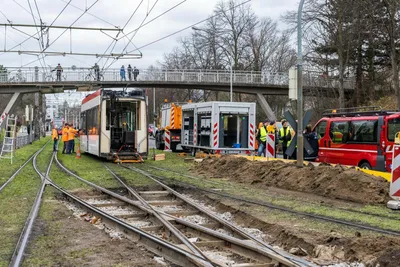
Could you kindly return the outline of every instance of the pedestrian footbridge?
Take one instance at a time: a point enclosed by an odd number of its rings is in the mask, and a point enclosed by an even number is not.
[[[6,72],[0,72],[0,93],[30,93],[34,92],[49,93],[53,93],[62,92],[66,90],[88,91],[100,88],[119,88],[124,87],[149,88],[199,89],[204,90],[225,91],[229,92],[231,83],[233,92],[251,94],[274,95],[288,95],[289,81],[289,77],[288,73],[261,71],[238,71],[220,70],[154,69],[145,69],[140,71],[136,81],[134,80],[133,73],[130,80],[128,72],[125,73],[126,79],[121,79],[120,69],[111,69],[100,71],[99,80],[93,69],[81,68],[64,68],[58,80],[55,71],[49,71],[48,69],[34,68],[6,68]],[[339,87],[339,83],[338,79],[323,77],[320,73],[308,71],[303,71],[303,86],[305,94],[311,94],[325,92],[326,95],[332,95]],[[355,83],[352,79],[344,80],[344,88],[347,95],[353,92]]]

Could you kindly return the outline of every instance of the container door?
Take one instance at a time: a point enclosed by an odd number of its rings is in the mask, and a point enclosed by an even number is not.
[[[249,130],[249,118],[250,117],[242,115],[244,116],[240,116],[241,122],[241,127],[240,140],[241,148],[248,148]]]

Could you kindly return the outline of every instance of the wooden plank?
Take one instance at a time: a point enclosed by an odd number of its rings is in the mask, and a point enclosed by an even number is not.
[[[143,218],[147,216],[147,214],[145,213],[134,213],[130,214],[122,214],[114,215],[114,216],[122,219],[137,218]]]
[[[155,206],[171,206],[182,205],[182,203],[184,202],[176,200],[178,201],[148,201],[149,204]]]
[[[165,213],[166,213],[173,216],[178,217],[187,216],[196,215],[200,213],[200,212],[196,210],[192,210],[190,211],[165,211]]]
[[[161,230],[164,226],[162,225],[158,225],[156,226],[152,226],[140,227],[141,230],[152,232]]]
[[[126,204],[127,203],[119,202],[112,202],[108,203],[98,203],[90,204],[96,207],[105,207],[120,206],[125,206]]]
[[[206,246],[220,247],[225,245],[225,241],[221,240],[209,240],[207,241],[202,241],[194,242],[195,245],[199,247],[208,247]]]
[[[269,263],[238,263],[240,264],[236,264],[230,265],[233,267],[270,267],[275,266],[275,264]]]
[[[161,195],[165,196],[171,194],[168,191],[164,190],[162,191],[140,191],[139,194],[142,195]]]

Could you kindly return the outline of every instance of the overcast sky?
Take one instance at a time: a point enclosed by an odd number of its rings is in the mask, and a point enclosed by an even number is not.
[[[140,47],[207,18],[212,12],[218,0],[187,0],[176,8],[140,29],[132,39],[134,46]],[[99,0],[89,11],[76,22],[73,26],[106,28],[123,27],[142,0]],[[103,54],[113,39],[99,31],[83,31],[73,30],[72,35],[68,29],[56,42],[55,39],[65,30],[51,29],[49,35],[49,43],[55,42],[46,51],[68,52],[83,53]],[[122,65],[132,64],[140,69],[144,69],[162,59],[164,53],[168,53],[176,44],[178,38],[190,34],[190,29],[148,46],[140,50],[144,56],[140,59],[119,60],[110,67],[118,68]],[[8,23],[7,19],[16,24],[35,24],[30,12],[29,1],[35,17],[36,23],[39,23],[39,17],[34,0],[0,0],[0,23]],[[252,0],[250,4],[255,13],[260,17],[269,17],[277,21],[285,11],[297,9],[298,0]],[[9,27],[1,26],[0,31],[0,50],[16,47],[12,50],[40,50],[38,41],[32,38],[19,46],[28,36]],[[78,67],[86,67],[91,66],[99,60],[100,67],[106,64],[106,59],[96,59],[96,57],[82,56],[47,56],[42,64],[54,66],[58,63],[65,67],[70,67],[74,65]],[[96,0],[71,0],[69,4],[53,25],[69,26],[84,12],[76,8],[84,9],[91,6]],[[36,0],[42,21],[49,25],[70,0]],[[14,53],[0,53],[0,65],[19,67],[38,59],[38,56]],[[149,10],[157,0],[144,0],[124,30],[126,34],[139,26]],[[181,2],[183,0],[158,0],[153,9],[146,19],[148,21]],[[116,45],[113,52],[119,54],[128,43],[126,39],[121,39]],[[34,28],[24,28],[18,27],[18,29],[31,35],[38,31]],[[26,66],[33,67],[42,65],[37,61]],[[126,50],[130,51],[136,48],[130,43]],[[115,37],[116,32],[105,32]],[[237,0],[238,4],[245,0]],[[111,58],[107,64],[111,63]]]

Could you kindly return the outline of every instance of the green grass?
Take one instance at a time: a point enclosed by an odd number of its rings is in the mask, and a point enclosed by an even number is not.
[[[118,183],[114,178],[105,168],[103,164],[104,162],[95,157],[82,153],[80,158],[76,158],[75,154],[70,155],[64,154],[63,155],[59,149],[58,158],[61,164],[62,164],[71,171],[88,181],[96,184],[103,187],[108,188],[115,188],[120,187]],[[67,189],[79,189],[83,187],[81,182],[77,183],[77,179],[71,176],[67,181],[59,179],[58,173],[53,173],[53,167],[52,172],[51,178],[60,183],[59,185]]]
[[[42,138],[38,141],[33,142],[31,145],[27,145],[15,151],[15,157],[13,158],[13,162],[14,163],[10,164],[10,159],[0,159],[0,171],[1,169],[0,178],[0,184],[3,184],[21,165],[39,149],[51,138],[47,137],[46,138]]]
[[[32,164],[28,164],[14,180],[14,181],[7,186],[0,194],[0,241],[0,266],[7,266],[11,257],[16,244],[27,217],[30,211],[38,189],[40,185],[40,181],[39,177],[33,169]]]
[[[47,187],[43,197],[44,200],[39,213],[38,220],[42,221],[40,233],[34,237],[29,246],[28,255],[23,263],[23,266],[51,266],[58,265],[63,263],[68,265],[68,261],[76,259],[80,260],[91,255],[90,249],[79,249],[69,248],[67,253],[61,257],[59,251],[64,249],[67,236],[63,235],[63,223],[59,220],[63,220],[59,216],[71,213],[64,207],[60,207],[61,204],[55,200],[54,195],[56,194],[56,190],[51,187]]]

